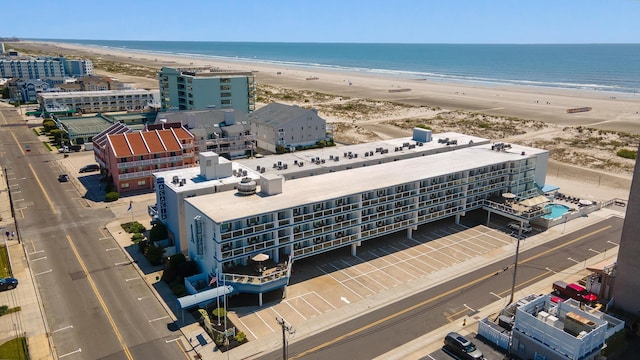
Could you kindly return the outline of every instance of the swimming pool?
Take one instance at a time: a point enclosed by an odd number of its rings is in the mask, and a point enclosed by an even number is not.
[[[571,209],[567,206],[559,204],[549,204],[544,207],[544,208],[551,211],[551,213],[545,215],[541,218],[548,219],[556,219],[561,217]]]

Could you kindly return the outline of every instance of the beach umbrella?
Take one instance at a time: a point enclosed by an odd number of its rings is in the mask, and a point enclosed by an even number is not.
[[[262,270],[262,262],[265,261],[269,260],[269,255],[267,254],[261,253],[252,257],[252,260],[256,262],[258,262],[259,265],[258,266],[259,270]]]
[[[592,201],[584,199],[580,199],[582,200],[579,200],[579,204],[586,206],[592,205]]]
[[[256,262],[261,262],[269,260],[269,258],[270,258],[268,254],[261,253],[254,256],[253,256],[252,260]]]
[[[512,193],[504,193],[503,192],[502,197],[506,199],[511,200],[515,199],[516,195]]]

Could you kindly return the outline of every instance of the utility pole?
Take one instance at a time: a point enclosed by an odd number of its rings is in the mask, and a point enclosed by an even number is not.
[[[287,360],[288,358],[288,347],[286,338],[286,334],[292,335],[296,332],[290,327],[292,326],[287,325],[284,319],[280,319],[276,317],[276,320],[281,327],[282,329],[283,352],[283,360]]]
[[[520,242],[522,238],[522,230],[523,224],[524,223],[520,222],[517,241],[516,246],[516,250],[514,264],[513,275],[512,286],[511,290],[510,299],[507,305],[513,304],[516,281],[517,266],[518,264],[519,250]]]

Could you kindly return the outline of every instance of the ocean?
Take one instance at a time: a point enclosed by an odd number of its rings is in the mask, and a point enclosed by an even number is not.
[[[387,75],[447,82],[471,82],[486,85],[498,85],[502,84],[634,93],[640,92],[640,44],[437,44],[295,43],[226,42],[154,41],[79,40],[37,39],[41,41],[52,41],[121,49],[137,50],[151,53],[183,55],[193,57],[270,63],[289,66],[310,67]]]

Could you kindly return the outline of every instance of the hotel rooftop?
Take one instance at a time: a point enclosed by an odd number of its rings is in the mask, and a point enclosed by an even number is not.
[[[519,159],[525,156],[534,156],[547,151],[524,146],[513,145],[508,149],[500,151],[492,150],[490,143],[448,152],[439,153],[426,157],[415,157],[401,161],[393,161],[374,166],[365,166],[351,169],[348,173],[338,172],[328,173],[322,176],[311,176],[283,182],[281,195],[265,196],[259,193],[253,196],[239,196],[234,192],[224,192],[191,198],[187,201],[217,223],[228,221],[238,218],[272,212],[285,208],[299,206],[315,202],[383,188],[405,183],[431,178]],[[392,149],[387,155],[393,155]]]

